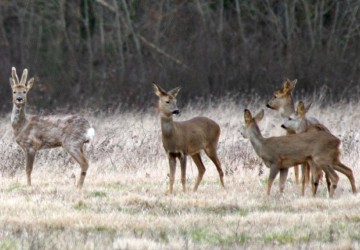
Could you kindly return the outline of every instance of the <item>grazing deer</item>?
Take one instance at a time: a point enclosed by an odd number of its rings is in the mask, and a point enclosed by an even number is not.
[[[331,134],[328,128],[326,128],[323,124],[317,123],[319,124],[313,124],[306,116],[306,114],[310,108],[311,104],[306,105],[301,101],[297,105],[296,113],[290,116],[289,119],[284,122],[281,127],[285,129],[289,129],[293,130],[297,133],[302,133],[312,131],[323,131]],[[355,181],[352,170],[341,163],[333,166],[335,170],[342,173],[347,176],[349,180],[352,187],[352,192],[354,193],[358,192],[356,190]],[[304,195],[304,190],[305,180],[303,177],[302,182],[302,195]],[[330,181],[328,176],[326,175],[327,185],[329,191],[330,189]],[[321,178],[322,172],[318,173],[318,177]]]
[[[187,156],[190,155],[198,168],[198,176],[194,188],[196,192],[206,170],[201,158],[200,151],[204,150],[208,157],[212,160],[216,167],[220,177],[221,184],[224,188],[224,182],[223,178],[224,174],[219,160],[217,154],[217,146],[220,134],[220,128],[218,124],[209,118],[203,117],[196,117],[187,121],[179,122],[173,121],[173,114],[179,114],[179,110],[176,103],[176,97],[181,88],[178,87],[167,92],[157,85],[153,84],[155,94],[159,97],[158,107],[160,112],[161,120],[162,140],[163,146],[168,156],[170,169],[170,187],[169,192],[172,193],[174,184],[176,164],[176,158],[179,158],[181,166],[181,179],[183,190],[186,193],[186,164]]]
[[[44,116],[28,115],[25,110],[27,101],[27,94],[34,82],[34,77],[27,81],[28,69],[24,69],[20,82],[14,66],[12,69],[12,77],[9,78],[12,91],[13,108],[11,118],[11,123],[16,141],[21,147],[25,153],[26,159],[26,164],[27,184],[31,186],[31,174],[35,157],[37,152],[42,149],[47,149],[62,146],[79,164],[81,168],[80,177],[77,186],[80,190],[82,188],[89,164],[87,158],[84,153],[83,148],[84,144],[90,142],[96,132],[87,120],[79,116],[74,115],[60,116]]]
[[[259,129],[257,123],[263,118],[264,114],[263,110],[253,117],[250,111],[246,109],[244,112],[245,125],[242,133],[245,138],[249,138],[254,150],[263,161],[266,166],[270,168],[270,171],[267,188],[267,194],[269,195],[273,181],[280,171],[280,192],[282,193],[284,189],[288,171],[289,168],[297,164],[301,164],[310,161],[312,166],[313,182],[313,195],[316,195],[319,180],[316,174],[320,168],[328,175],[331,181],[331,185],[329,195],[333,197],[339,178],[334,170],[333,166],[343,165],[339,160],[339,150],[340,140],[334,136],[324,131],[310,131],[306,133],[294,134],[284,136],[264,138]]]

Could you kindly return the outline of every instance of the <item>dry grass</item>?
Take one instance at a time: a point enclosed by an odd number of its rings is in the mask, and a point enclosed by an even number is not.
[[[0,131],[3,136],[0,142],[1,171],[2,175],[0,186],[0,249],[171,249],[286,248],[316,248],[329,249],[360,248],[360,198],[351,194],[349,182],[342,175],[334,199],[328,199],[325,184],[321,185],[317,198],[311,198],[309,186],[305,197],[300,197],[300,187],[294,184],[292,170],[287,181],[284,197],[278,193],[278,186],[274,185],[270,198],[265,194],[268,171],[257,158],[249,142],[243,139],[240,134],[243,118],[244,105],[224,101],[213,105],[191,106],[184,108],[182,116],[175,119],[183,120],[196,115],[205,115],[219,122],[222,129],[219,147],[219,156],[224,167],[234,173],[225,178],[226,190],[221,188],[215,167],[204,155],[204,160],[207,170],[198,192],[182,193],[178,171],[174,195],[167,195],[168,185],[168,163],[161,142],[158,114],[154,111],[121,113],[109,116],[87,114],[97,130],[96,139],[88,149],[91,160],[91,164],[82,194],[76,191],[71,173],[79,174],[79,168],[62,149],[43,151],[38,155],[33,172],[33,186],[27,187],[22,153],[12,138],[9,116],[0,119]],[[342,139],[342,161],[354,170],[356,179],[359,175],[359,138],[360,112],[357,104],[340,104],[321,108],[315,103],[310,113],[320,120]],[[273,111],[266,110],[266,117],[260,125],[266,136],[284,134],[279,125],[281,121]],[[198,171],[193,162],[188,160],[188,185],[192,188]],[[258,110],[263,100],[255,100],[246,107],[254,111]],[[261,167],[264,173],[258,174]]]

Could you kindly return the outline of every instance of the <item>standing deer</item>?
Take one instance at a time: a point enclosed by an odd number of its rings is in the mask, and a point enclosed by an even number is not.
[[[186,193],[186,166],[187,156],[190,155],[198,168],[198,176],[194,188],[196,192],[206,170],[201,158],[200,151],[204,150],[208,157],[212,160],[216,167],[220,177],[221,184],[224,188],[224,182],[223,178],[224,174],[219,160],[217,154],[217,147],[220,134],[220,128],[218,124],[209,118],[203,117],[196,117],[187,121],[179,122],[173,121],[173,114],[179,114],[179,110],[176,103],[176,96],[180,90],[180,86],[167,92],[157,85],[153,84],[155,94],[159,97],[158,107],[160,112],[161,120],[162,140],[164,148],[168,156],[170,169],[170,185],[169,192],[172,193],[174,184],[176,165],[176,158],[179,158],[181,166],[181,179],[183,190]]]
[[[272,184],[278,173],[280,172],[280,192],[282,193],[284,189],[288,171],[289,168],[297,164],[301,164],[310,161],[312,166],[313,188],[313,195],[316,195],[319,180],[317,173],[320,167],[329,177],[331,181],[331,185],[329,195],[333,197],[339,178],[334,170],[334,166],[343,165],[339,160],[339,150],[340,140],[334,136],[324,131],[313,130],[306,133],[294,134],[284,136],[264,138],[259,129],[257,123],[263,118],[264,114],[263,110],[253,117],[250,111],[246,109],[244,112],[245,125],[243,129],[243,136],[249,139],[255,151],[262,160],[266,166],[270,168],[270,171],[267,188],[267,193],[269,196]]]
[[[301,101],[297,105],[296,113],[290,116],[289,119],[284,122],[281,127],[285,129],[290,129],[298,133],[302,133],[312,131],[324,131],[330,134],[332,133],[323,125],[319,123],[314,125],[306,116],[306,114],[310,108],[311,104],[306,105]],[[357,192],[355,184],[355,181],[353,173],[351,169],[340,163],[340,164],[333,166],[335,170],[342,173],[347,176],[350,182],[352,188],[352,192],[355,193]],[[302,195],[304,195],[305,178],[302,178]],[[329,191],[330,189],[330,181],[328,176],[326,175],[327,185]],[[322,172],[318,173],[319,178],[321,178]]]
[[[12,69],[12,77],[9,78],[12,91],[13,108],[11,118],[11,122],[16,142],[20,145],[24,152],[26,157],[26,164],[27,184],[31,186],[31,175],[36,154],[39,150],[52,148],[62,146],[79,164],[81,168],[80,177],[77,186],[80,190],[82,188],[89,164],[87,158],[84,153],[83,148],[84,144],[89,142],[93,138],[95,133],[94,129],[87,120],[79,116],[74,115],[60,116],[52,116],[28,115],[25,110],[27,101],[27,94],[34,82],[34,77],[27,81],[28,69],[24,69],[20,82],[17,74],[14,66]]]
[[[297,79],[290,81],[289,79],[284,82],[282,87],[274,92],[272,99],[268,102],[266,106],[271,109],[277,110],[283,118],[287,118],[295,112],[293,94],[292,94],[297,82]],[[295,177],[295,181],[297,185],[299,182],[299,169],[297,165],[294,167]],[[307,181],[309,178],[309,171],[301,173],[303,176],[307,175]],[[294,134],[295,132],[289,129],[286,130],[287,134]],[[302,167],[303,170],[306,167]]]

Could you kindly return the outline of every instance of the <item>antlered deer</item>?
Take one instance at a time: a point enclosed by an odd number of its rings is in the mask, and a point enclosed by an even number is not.
[[[334,136],[324,131],[313,130],[306,133],[294,134],[284,136],[264,138],[259,129],[257,123],[262,119],[264,114],[263,110],[253,117],[250,111],[246,109],[244,112],[245,125],[243,129],[243,134],[245,138],[249,138],[252,145],[255,151],[262,159],[265,165],[270,168],[270,171],[267,188],[267,194],[269,195],[273,181],[280,171],[280,192],[283,192],[288,171],[289,168],[297,164],[301,164],[310,161],[312,166],[313,186],[313,195],[316,195],[318,183],[318,177],[316,173],[320,167],[331,179],[330,197],[333,197],[334,191],[337,185],[339,178],[333,167],[343,164],[339,160],[339,150],[340,140]]]
[[[200,151],[204,150],[208,157],[212,160],[216,167],[220,177],[221,184],[224,188],[223,171],[217,155],[217,146],[220,134],[220,126],[214,121],[205,117],[196,117],[187,121],[179,122],[173,121],[173,114],[179,114],[179,110],[176,103],[176,97],[180,89],[179,87],[178,87],[167,92],[157,85],[153,84],[155,94],[159,97],[158,107],[160,112],[161,120],[162,140],[163,146],[168,156],[170,169],[170,187],[169,192],[172,193],[174,184],[176,164],[176,158],[179,158],[181,166],[181,179],[183,190],[186,193],[186,164],[187,156],[190,155],[198,168],[198,176],[193,190],[196,191],[202,179],[206,169],[205,168],[201,158]]]
[[[324,131],[330,134],[332,133],[323,125],[319,123],[318,124],[314,124],[306,117],[306,113],[310,110],[311,104],[306,105],[301,101],[297,105],[296,113],[290,116],[288,120],[286,120],[282,126],[284,128],[293,130],[297,133],[302,133],[312,131]],[[341,163],[333,166],[335,170],[342,173],[347,176],[350,182],[352,189],[353,194],[357,192],[356,190],[355,181],[352,170]],[[303,177],[302,182],[302,195],[304,195],[304,190],[305,180]],[[326,176],[328,190],[330,190],[330,181],[328,176]],[[318,176],[321,177],[321,171]]]
[[[52,116],[30,115],[26,114],[27,93],[32,88],[34,81],[34,77],[27,81],[28,69],[24,69],[20,82],[17,74],[14,66],[12,69],[12,77],[9,78],[12,91],[13,108],[11,118],[11,123],[16,141],[21,147],[25,153],[26,159],[26,164],[27,184],[31,186],[31,176],[34,160],[37,152],[42,149],[47,149],[62,146],[79,164],[81,168],[80,177],[77,186],[80,190],[82,188],[89,164],[87,158],[84,153],[83,148],[84,144],[90,142],[95,133],[94,129],[87,120],[79,116],[74,115],[60,116]]]

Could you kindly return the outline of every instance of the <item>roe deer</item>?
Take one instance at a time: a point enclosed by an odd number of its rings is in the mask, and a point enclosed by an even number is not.
[[[26,164],[27,184],[31,186],[31,174],[35,157],[38,150],[52,148],[62,146],[79,164],[81,168],[80,177],[77,186],[80,190],[82,188],[89,164],[83,150],[83,145],[91,140],[95,133],[94,129],[87,120],[79,116],[74,115],[60,116],[44,116],[28,115],[25,110],[27,101],[27,94],[34,82],[34,77],[27,81],[28,69],[24,69],[20,82],[14,66],[12,69],[12,77],[9,78],[12,91],[12,96],[13,108],[11,118],[11,122],[16,142],[20,145],[24,152],[26,157]]]
[[[277,110],[283,118],[287,118],[295,112],[293,95],[292,94],[297,82],[297,79],[290,81],[288,78],[283,84],[283,86],[279,89],[274,92],[272,99],[268,102],[266,106],[271,109]],[[294,166],[295,177],[295,181],[297,185],[299,182],[299,170],[298,166]],[[307,181],[309,178],[309,171],[305,172],[302,172],[303,177],[305,174],[307,177]],[[292,130],[288,129],[286,130],[287,134],[292,134],[296,133]],[[302,168],[303,169],[309,170],[304,167],[303,165]]]
[[[312,131],[324,131],[331,134],[328,128],[326,128],[323,124],[317,123],[319,124],[313,124],[306,116],[306,114],[310,108],[311,104],[305,106],[301,100],[297,106],[296,113],[290,116],[284,123],[281,127],[293,130],[297,133],[302,133]],[[344,165],[340,163],[339,165],[335,165],[333,166],[335,170],[344,174],[349,179],[352,189],[353,194],[357,192],[356,190],[355,181],[352,170]],[[305,180],[303,177],[302,182],[302,195],[304,195],[304,190]],[[328,190],[330,189],[329,177],[326,175]],[[320,179],[321,178],[322,172],[318,173]]]
[[[255,151],[262,159],[265,165],[270,168],[270,171],[267,188],[267,194],[269,195],[273,181],[280,171],[280,192],[283,192],[288,171],[289,168],[297,164],[301,164],[310,161],[313,167],[313,195],[316,195],[318,183],[318,177],[315,172],[320,168],[328,175],[331,181],[329,197],[333,197],[334,191],[337,185],[339,178],[332,167],[342,164],[339,160],[339,150],[340,140],[334,136],[324,131],[310,131],[306,133],[294,134],[284,136],[264,138],[259,129],[257,123],[263,118],[264,114],[263,110],[253,117],[250,111],[246,109],[244,112],[245,125],[243,131],[243,136],[249,139]]]
[[[214,121],[205,117],[196,117],[187,121],[179,122],[173,121],[173,114],[179,114],[179,110],[176,104],[176,97],[180,89],[179,87],[178,87],[167,92],[157,85],[153,84],[155,94],[159,97],[159,102],[158,106],[161,118],[161,125],[163,146],[168,156],[170,169],[170,187],[169,192],[172,193],[173,189],[176,165],[176,158],[179,158],[181,166],[181,179],[183,190],[186,193],[186,161],[187,155],[190,155],[198,168],[198,176],[193,190],[196,191],[202,179],[206,169],[205,168],[201,158],[200,151],[204,150],[208,157],[212,160],[216,167],[220,177],[221,184],[224,188],[224,182],[223,178],[224,174],[219,160],[217,154],[217,146],[220,134],[220,126]]]

